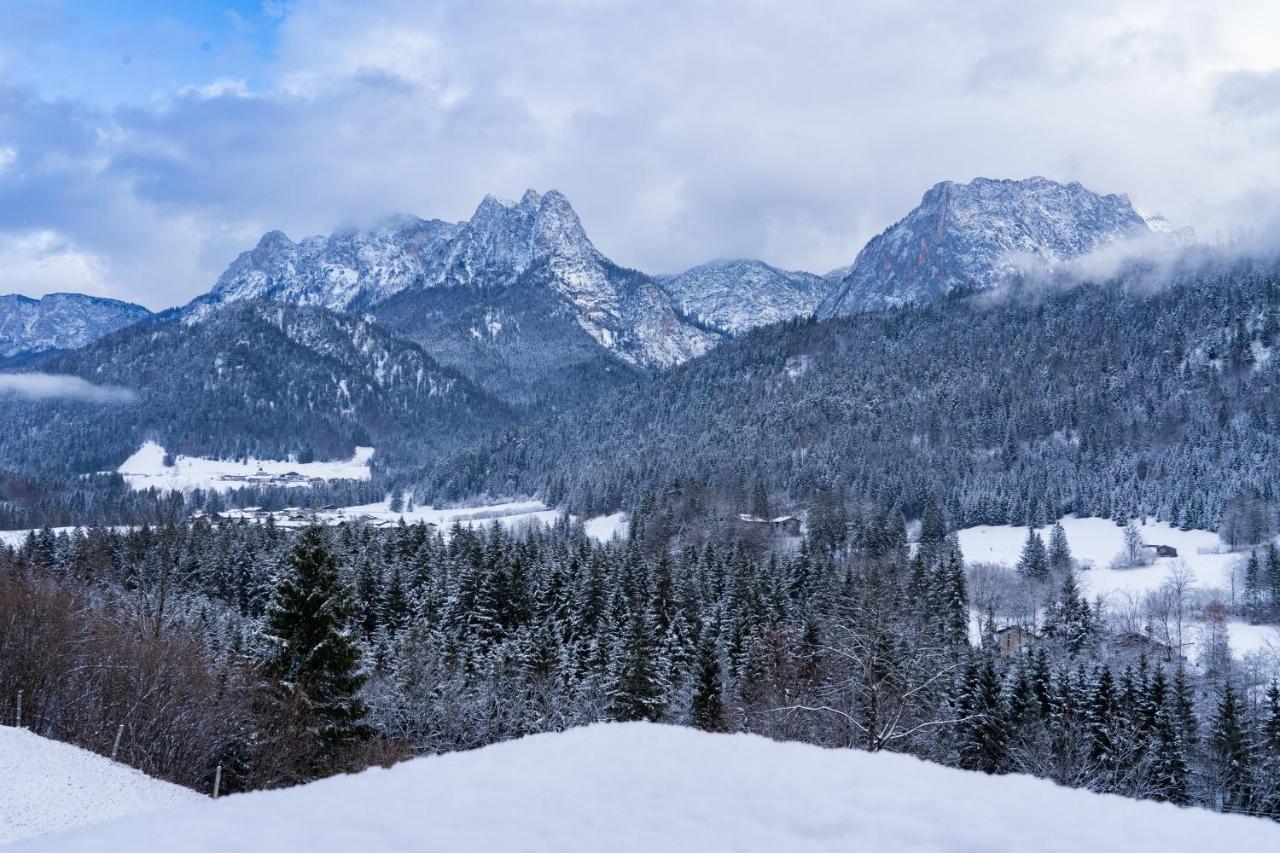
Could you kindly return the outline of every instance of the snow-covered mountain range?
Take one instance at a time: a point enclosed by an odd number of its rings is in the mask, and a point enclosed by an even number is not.
[[[73,293],[51,293],[37,300],[20,295],[0,296],[0,357],[50,350],[79,348],[105,335],[150,316],[150,312],[142,306],[121,301]]]
[[[682,312],[706,324],[735,335],[756,327],[812,314],[819,304],[839,284],[839,278],[825,277],[806,272],[781,270],[757,259],[714,260],[678,274],[658,277],[658,282],[672,297]]]
[[[651,279],[614,265],[593,246],[567,199],[555,190],[542,194],[530,189],[517,203],[486,196],[468,222],[450,223],[401,215],[369,231],[347,230],[294,242],[277,230],[265,235],[256,248],[237,257],[209,294],[193,302],[188,313],[199,318],[219,304],[250,299],[265,299],[345,311],[365,311],[406,290],[459,287],[475,289],[479,301],[532,275],[568,306],[577,324],[599,345],[625,362],[642,367],[668,367],[700,354],[717,342],[720,336],[682,318],[667,293]]]
[[[967,183],[941,182],[926,192],[918,208],[873,239],[861,251],[836,290],[818,307],[819,316],[829,317],[908,304],[924,304],[961,287],[979,289],[991,287],[1030,267],[1046,267],[1088,254],[1107,245],[1153,232],[1125,195],[1097,195],[1076,182],[1061,184],[1038,176],[1022,180],[995,180],[979,178]],[[1161,231],[1169,230],[1161,220]]]

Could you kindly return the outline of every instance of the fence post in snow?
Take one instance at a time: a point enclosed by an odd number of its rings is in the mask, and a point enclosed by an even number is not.
[[[216,765],[213,789],[212,798],[216,799],[219,795],[222,771],[222,765]]]
[[[119,724],[117,730],[111,755],[112,761],[116,760],[124,728],[124,724]]]
[[[17,693],[16,716],[15,728],[22,728],[22,707],[23,691],[18,689]]]

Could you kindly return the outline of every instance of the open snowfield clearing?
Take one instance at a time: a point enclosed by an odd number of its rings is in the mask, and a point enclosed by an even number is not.
[[[206,801],[204,797],[188,789],[149,777],[138,771],[88,751],[11,727],[0,727],[0,844],[102,823],[130,816]]]
[[[1124,550],[1124,530],[1108,519],[1066,517],[1061,520],[1074,558],[1086,569],[1079,577],[1088,595],[1109,598],[1143,593],[1160,588],[1174,563],[1184,561],[1195,577],[1196,586],[1205,589],[1224,587],[1229,570],[1242,556],[1227,552],[1216,533],[1198,530],[1184,531],[1160,522],[1149,521],[1140,527],[1145,544],[1170,545],[1178,550],[1178,557],[1157,558],[1150,566],[1131,569],[1111,569],[1111,564]],[[1012,567],[1016,565],[1027,536],[1027,528],[1011,526],[979,526],[958,531],[960,546],[966,563],[990,562]],[[1038,529],[1047,545],[1052,525]]]
[[[325,780],[298,788],[233,796],[18,845],[14,850],[64,853],[153,850],[184,853],[260,850],[275,853],[430,851],[554,851],[558,853],[651,851],[895,851],[901,853],[956,851],[1159,853],[1280,849],[1280,824],[1062,788],[1023,776],[987,776],[932,765],[904,755],[827,749],[745,735],[713,735],[689,729],[635,723],[604,725],[530,737],[471,751],[418,759],[390,768]]]
[[[297,527],[316,522],[332,525],[344,522],[394,526],[402,520],[407,524],[425,523],[446,529],[456,523],[467,527],[488,526],[496,522],[510,530],[518,530],[524,526],[553,524],[562,516],[561,511],[549,507],[540,501],[519,501],[477,506],[449,508],[417,507],[393,511],[388,500],[382,502],[324,510],[314,512],[301,508],[286,509],[265,514],[251,510],[227,510],[221,514],[224,519],[263,519],[270,514],[278,526]],[[626,528],[626,513],[616,513],[587,520],[584,524],[587,535],[599,542],[609,542],[617,535],[625,539]]]
[[[625,539],[627,535],[629,518],[626,512],[617,512],[609,515],[595,517],[584,522],[585,531],[588,536],[597,541],[606,543],[615,539]]]
[[[38,533],[41,529],[21,529],[17,530],[0,530],[0,547],[18,547],[24,544],[33,532]],[[78,530],[85,530],[83,527],[66,526],[50,528],[51,532],[55,534],[64,533],[70,534]],[[110,528],[119,533],[127,532],[137,528],[132,526],[124,525]]]
[[[1073,556],[1084,569],[1078,575],[1081,588],[1091,599],[1100,596],[1113,608],[1141,599],[1146,593],[1160,588],[1175,565],[1186,565],[1194,579],[1194,588],[1201,590],[1222,590],[1223,599],[1229,599],[1230,571],[1246,554],[1228,552],[1216,533],[1199,530],[1184,531],[1161,522],[1149,521],[1139,526],[1146,544],[1171,546],[1177,549],[1178,557],[1155,558],[1150,565],[1129,569],[1111,568],[1112,563],[1124,550],[1124,530],[1109,519],[1065,517],[1061,519]],[[987,562],[1013,567],[1017,564],[1027,536],[1027,528],[1011,526],[979,526],[958,531],[961,551],[967,564]],[[1242,621],[1230,621],[1228,625],[1231,647],[1236,656],[1255,651],[1280,651],[1280,632],[1273,626],[1251,625]],[[1052,525],[1038,529],[1047,545]]]
[[[223,460],[176,455],[173,466],[164,466],[165,449],[158,444],[149,441],[116,469],[133,488],[185,491],[197,488],[222,492],[250,485],[267,485],[293,487],[309,486],[312,480],[370,480],[369,462],[375,452],[373,447],[358,447],[353,457],[348,461],[299,463],[290,461],[249,459],[245,461]]]

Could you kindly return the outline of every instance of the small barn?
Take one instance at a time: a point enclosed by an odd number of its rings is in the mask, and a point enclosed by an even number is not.
[[[1022,625],[1012,625],[1000,629],[995,632],[996,644],[996,649],[1001,658],[1007,659],[1017,654],[1032,643],[1036,636],[1034,632]]]

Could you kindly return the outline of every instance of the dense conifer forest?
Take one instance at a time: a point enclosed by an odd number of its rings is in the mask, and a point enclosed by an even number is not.
[[[1216,529],[1233,503],[1257,499],[1273,505],[1280,485],[1276,439],[1280,396],[1272,353],[1280,326],[1280,277],[1271,264],[1241,263],[1180,274],[1171,284],[1152,285],[1148,276],[1057,290],[957,296],[938,304],[824,322],[799,320],[756,330],[672,371],[625,387],[573,411],[512,430],[456,457],[433,461],[418,479],[420,491],[455,497],[473,494],[537,493],[589,516],[627,506],[641,493],[674,494],[700,489],[729,507],[744,507],[760,483],[778,503],[807,507],[817,500],[895,505],[914,518],[931,498],[942,500],[955,525],[1046,523],[1067,513],[1121,519],[1148,514],[1184,527]]]
[[[1280,817],[1280,686],[1230,659],[1187,661],[1176,647],[1131,641],[1122,616],[1080,595],[1066,540],[1029,548],[1020,570],[1003,579],[1034,598],[1045,628],[1035,644],[1011,645],[986,621],[979,644],[970,644],[970,615],[992,583],[991,567],[966,567],[936,505],[911,548],[899,514],[855,527],[852,540],[835,544],[808,539],[788,554],[713,541],[672,551],[659,518],[636,514],[626,543],[595,545],[571,521],[527,529],[410,526],[280,529],[271,524],[167,525],[126,532],[35,533],[19,548],[0,552],[0,599],[13,617],[0,624],[0,696],[25,695],[24,722],[38,732],[104,751],[119,721],[126,724],[124,759],[150,772],[201,788],[221,764],[229,790],[281,785],[400,757],[466,748],[600,720],[651,720],[835,746],[898,751],[986,773],[1024,772],[1088,789]],[[1280,590],[1263,590],[1256,604],[1280,609]],[[1280,553],[1260,563],[1280,578]]]

